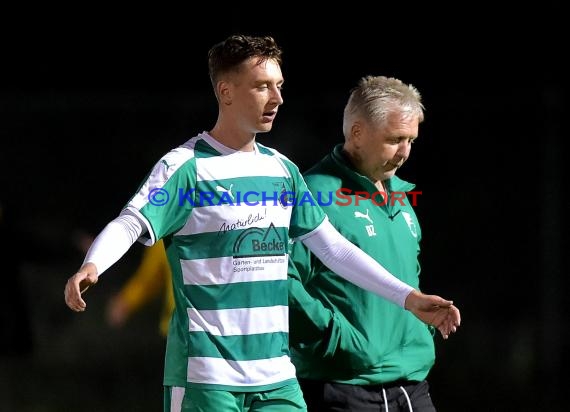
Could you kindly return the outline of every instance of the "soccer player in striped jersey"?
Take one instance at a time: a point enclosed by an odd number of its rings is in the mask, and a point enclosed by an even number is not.
[[[163,238],[171,269],[175,304],[168,332],[164,376],[164,411],[307,411],[289,353],[288,288],[287,278],[289,238],[301,241],[342,277],[393,302],[436,327],[445,335],[455,331],[457,320],[449,309],[453,303],[436,295],[426,295],[395,278],[379,264],[339,234],[310,193],[296,165],[280,153],[255,141],[257,133],[269,132],[283,100],[281,90],[284,81],[281,69],[281,50],[272,37],[233,35],[211,48],[208,54],[209,72],[219,109],[217,121],[211,129],[200,133],[160,158],[121,212],[96,237],[77,273],[69,278],[65,287],[65,300],[70,309],[80,312],[87,308],[81,294],[107,269],[121,258],[136,240],[150,245]]]

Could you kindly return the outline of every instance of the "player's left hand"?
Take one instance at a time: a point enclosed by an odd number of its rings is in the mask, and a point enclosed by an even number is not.
[[[414,289],[407,297],[405,303],[405,308],[413,313],[417,317],[425,323],[436,327],[440,332],[443,338],[447,339],[451,333],[455,333],[461,322],[461,318],[459,309],[453,305],[453,301],[447,300],[435,295],[427,295]]]

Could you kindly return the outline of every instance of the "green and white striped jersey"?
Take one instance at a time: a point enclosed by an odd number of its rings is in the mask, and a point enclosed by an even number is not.
[[[190,386],[235,391],[260,391],[280,387],[295,378],[295,369],[290,360],[288,336],[289,331],[287,274],[289,238],[303,237],[323,222],[325,214],[315,201],[295,202],[298,195],[311,196],[296,165],[275,150],[256,143],[254,152],[238,152],[224,146],[204,132],[161,157],[126,207],[147,225],[150,244],[163,237],[173,276],[175,310],[170,324],[166,351],[164,384],[168,386]]]

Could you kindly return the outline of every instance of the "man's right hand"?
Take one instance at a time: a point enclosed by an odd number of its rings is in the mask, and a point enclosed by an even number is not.
[[[66,283],[64,291],[65,301],[69,308],[77,312],[83,312],[86,308],[86,304],[81,295],[91,286],[98,282],[98,274],[96,266],[92,263],[86,263],[79,269],[77,273],[70,277]]]

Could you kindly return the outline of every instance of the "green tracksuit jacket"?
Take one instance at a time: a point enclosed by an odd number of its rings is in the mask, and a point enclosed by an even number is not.
[[[388,301],[347,282],[327,268],[299,242],[295,242],[290,249],[289,301],[291,354],[299,377],[361,385],[387,383],[401,379],[424,380],[435,361],[433,329],[420,321],[411,313]],[[342,145],[337,145],[334,150],[304,175],[309,188],[318,202],[325,210],[332,224],[348,239],[377,260],[394,275],[418,290],[420,267],[418,259],[420,248],[421,230],[412,206],[414,197],[409,196],[400,201],[404,193],[413,191],[414,185],[395,176],[386,182],[389,194],[384,198],[369,179],[353,171],[342,153]],[[369,194],[375,200],[365,199],[365,193]],[[354,192],[364,192],[359,195],[358,203]],[[416,201],[421,201],[421,196],[416,195]]]

